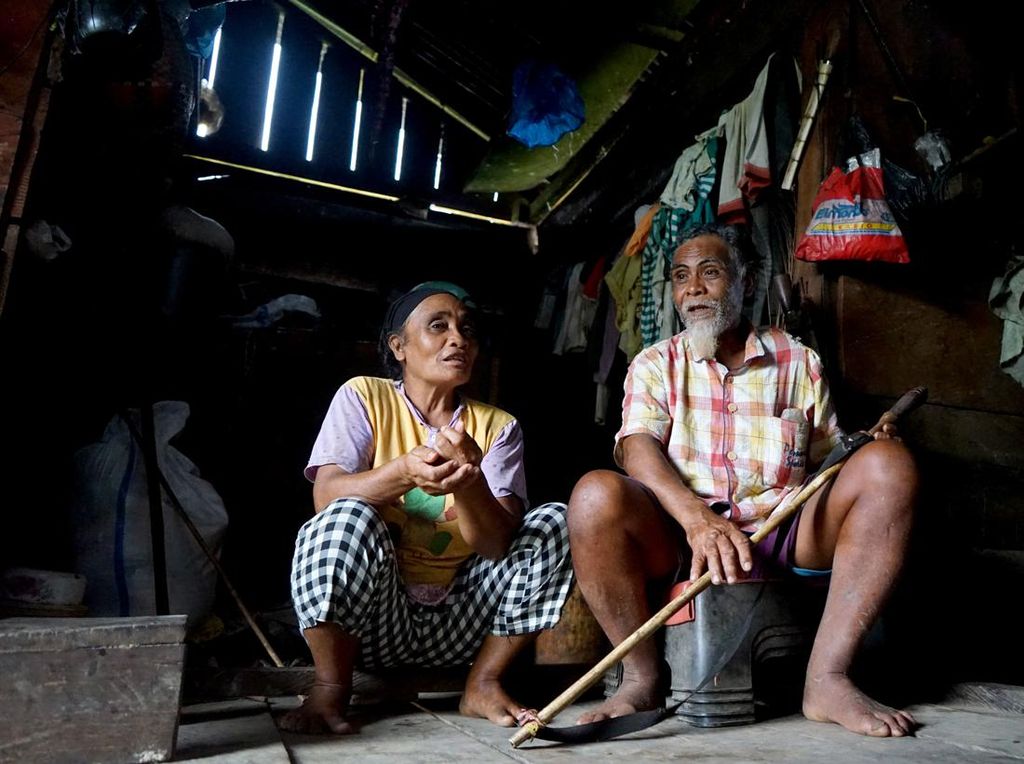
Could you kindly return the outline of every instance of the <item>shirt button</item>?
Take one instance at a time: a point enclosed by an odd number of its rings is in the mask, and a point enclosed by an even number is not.
[[[729,403],[727,407],[728,411],[731,412],[736,412],[738,407],[735,403]]]
[[[737,458],[737,453],[733,451],[729,451],[726,456],[731,461],[735,461]]]

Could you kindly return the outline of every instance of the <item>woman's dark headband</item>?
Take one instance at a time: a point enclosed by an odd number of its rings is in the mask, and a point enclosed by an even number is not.
[[[387,310],[381,332],[381,339],[386,345],[387,339],[390,335],[399,331],[416,307],[424,300],[436,294],[450,294],[460,300],[463,304],[472,309],[476,307],[466,290],[452,283],[443,281],[430,281],[418,285],[394,301]]]

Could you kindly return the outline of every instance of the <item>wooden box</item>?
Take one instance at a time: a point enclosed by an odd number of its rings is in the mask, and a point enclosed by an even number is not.
[[[120,618],[13,618],[0,621],[0,761],[24,764],[157,762],[169,760],[173,753],[184,659],[185,615]]]

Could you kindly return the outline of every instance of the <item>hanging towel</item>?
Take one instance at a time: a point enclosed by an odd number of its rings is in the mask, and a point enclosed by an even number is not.
[[[1024,385],[1024,256],[1017,255],[1011,258],[1005,274],[994,281],[989,296],[989,305],[995,315],[1003,320],[1004,324],[1001,344],[1000,367],[1020,384]]]

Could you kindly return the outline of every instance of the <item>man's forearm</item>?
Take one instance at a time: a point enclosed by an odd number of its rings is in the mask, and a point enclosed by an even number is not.
[[[678,473],[668,460],[658,442],[653,437],[646,435],[632,435],[623,440],[623,465],[630,476],[640,481],[652,491],[663,508],[684,528],[699,518],[707,510],[706,503],[686,486]]]

